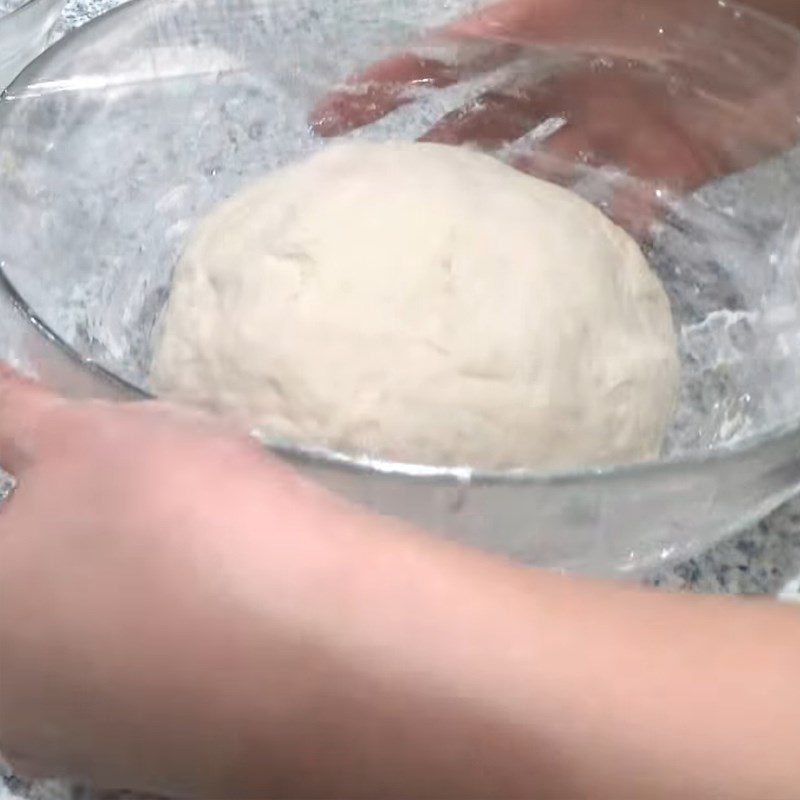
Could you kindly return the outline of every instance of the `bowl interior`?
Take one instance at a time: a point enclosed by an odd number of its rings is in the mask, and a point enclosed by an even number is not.
[[[66,0],[0,0],[0,87],[5,88],[19,73],[24,67],[44,49],[49,35]]]
[[[309,113],[327,92],[374,62],[402,51],[455,64],[484,59],[485,68],[444,89],[423,83],[413,87],[407,103],[374,123],[344,135],[378,140],[420,137],[444,116],[501,91],[558,86],[548,105],[523,134],[493,148],[496,155],[563,183],[614,214],[622,196],[634,210],[621,216],[639,235],[671,298],[679,333],[683,371],[680,404],[663,457],[691,457],[746,441],[792,422],[800,413],[800,274],[798,270],[800,167],[791,149],[800,129],[790,98],[800,97],[800,45],[793,31],[756,14],[723,3],[695,13],[680,0],[656,13],[644,1],[596,0],[596,10],[561,28],[508,27],[483,38],[428,35],[482,7],[468,0],[135,0],[63,40],[28,68],[0,102],[0,258],[4,273],[47,328],[81,356],[146,391],[154,328],[168,294],[172,270],[194,224],[219,201],[268,171],[328,145],[309,128]],[[672,190],[674,155],[660,131],[703,134],[695,151],[690,141],[687,159],[709,168],[698,177],[716,177],[730,168],[735,174],[686,193]],[[591,112],[601,121],[603,148],[566,153],[549,145]],[[648,129],[616,108],[622,96],[639,105],[664,109],[661,128]],[[631,140],[645,138],[637,147],[650,161],[644,175],[632,175],[622,157]],[[606,96],[584,91],[596,79],[606,82]],[[654,224],[643,234],[641,219],[653,210]],[[503,50],[511,55],[499,59],[484,57]]]
[[[4,16],[18,10],[29,2],[29,0],[0,0],[0,17]]]

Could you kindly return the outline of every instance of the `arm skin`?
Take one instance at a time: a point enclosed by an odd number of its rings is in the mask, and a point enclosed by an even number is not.
[[[211,422],[160,406],[66,402],[8,374],[0,380],[0,461],[19,475],[19,487],[0,517],[0,748],[23,774],[68,774],[100,784],[207,798],[531,798],[795,800],[800,784],[800,615],[771,603],[670,595],[526,570],[353,509],[264,456],[253,444]]]

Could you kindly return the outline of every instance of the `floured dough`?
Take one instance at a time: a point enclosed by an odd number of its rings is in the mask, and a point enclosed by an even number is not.
[[[338,143],[306,161],[277,171],[220,206],[198,227],[176,271],[155,354],[151,384],[161,395],[239,416],[275,437],[408,462],[492,468],[522,466],[544,469],[634,461],[657,456],[673,411],[678,383],[676,343],[667,295],[634,241],[593,206],[568,191],[520,173],[487,155],[433,143]]]

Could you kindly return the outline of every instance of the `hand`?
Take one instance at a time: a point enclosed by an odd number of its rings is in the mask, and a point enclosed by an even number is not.
[[[265,457],[260,447],[221,424],[157,404],[116,405],[100,402],[69,402],[4,371],[0,377],[0,463],[19,480],[11,499],[0,508],[0,750],[16,770],[29,776],[67,775],[105,785],[218,794],[222,777],[243,766],[231,766],[249,746],[236,687],[270,680],[264,650],[274,647],[288,670],[298,647],[283,642],[269,620],[279,612],[265,598],[276,596],[283,611],[299,598],[304,584],[291,566],[302,561],[302,574],[313,580],[317,558],[327,551],[314,545],[317,530],[335,539],[336,520],[343,515],[340,503]],[[257,681],[247,674],[254,661],[259,661]]]
[[[466,107],[450,113],[423,136],[423,140],[452,144],[469,143],[492,151],[519,138],[549,119],[561,119],[563,124],[534,150],[515,159],[518,168],[570,185],[585,166],[611,166],[639,180],[619,184],[611,214],[628,227],[641,228],[658,204],[657,190],[690,191],[715,178],[752,165],[791,146],[799,135],[796,111],[800,88],[797,41],[788,29],[739,17],[739,12],[705,0],[505,0],[431,37],[432,42],[456,44],[454,62],[409,53],[378,63],[323,100],[312,115],[313,128],[321,136],[335,136],[374,121],[412,100],[420,87],[441,88],[482,75],[492,84]],[[554,48],[580,56],[549,79],[525,65],[537,60],[541,63],[543,49]],[[512,78],[496,67],[513,63]],[[675,41],[687,42],[676,52]]]

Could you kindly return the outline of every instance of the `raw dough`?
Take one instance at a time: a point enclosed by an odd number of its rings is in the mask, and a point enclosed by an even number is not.
[[[563,468],[656,457],[675,405],[678,382],[676,343],[668,298],[635,242],[591,205],[563,188],[524,175],[489,156],[461,148],[429,143],[337,144],[306,161],[277,171],[222,205],[199,226],[177,269],[152,370],[152,385],[159,394],[226,413],[234,412],[274,437],[408,462],[483,467]]]

